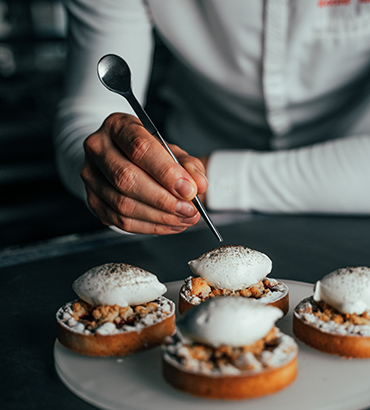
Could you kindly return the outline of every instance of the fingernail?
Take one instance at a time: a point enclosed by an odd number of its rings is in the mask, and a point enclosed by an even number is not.
[[[174,190],[181,196],[185,198],[187,198],[193,196],[195,190],[193,185],[188,181],[184,179],[179,179],[175,184]]]
[[[186,227],[180,226],[174,226],[170,227],[170,230],[176,232],[181,232],[186,229]]]
[[[195,216],[194,215],[196,211],[194,207],[189,203],[184,201],[179,201],[176,205],[175,209],[176,213],[182,216],[189,217]]]
[[[197,215],[194,215],[196,216],[186,218],[182,217],[179,218],[179,222],[183,224],[184,225],[193,225],[197,220]]]

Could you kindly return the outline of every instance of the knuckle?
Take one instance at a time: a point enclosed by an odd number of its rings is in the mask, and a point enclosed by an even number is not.
[[[116,126],[122,121],[125,114],[116,112],[115,113],[111,113],[111,114],[107,116],[103,122],[102,127],[114,128]]]
[[[162,168],[158,170],[158,178],[161,180],[174,181],[178,179],[183,173],[183,171],[180,167],[180,173],[179,170],[179,166],[173,162],[172,164],[172,161],[170,165],[161,167]]]
[[[110,127],[114,126],[117,122],[119,122],[122,116],[123,115],[116,112],[115,113],[111,113],[111,114],[107,116],[103,123],[103,127],[107,126]]]
[[[128,216],[129,215],[133,215],[135,211],[135,201],[128,197],[122,195],[121,194],[117,200],[117,209],[120,214]]]
[[[166,227],[162,225],[158,224],[154,224],[156,225],[153,225],[153,234],[156,235],[162,235],[167,232],[164,231],[166,231]]]
[[[118,218],[118,227],[123,230],[128,232],[132,232],[132,219],[130,218],[128,218],[122,215],[121,214]]]
[[[84,140],[83,145],[84,150],[86,154],[92,156],[97,155],[101,148],[101,138],[97,135],[99,134],[95,133],[89,136]]]
[[[137,121],[136,117],[135,117],[130,114],[125,113],[115,112],[107,116],[103,123],[104,127],[106,125],[110,127],[115,126],[122,128],[125,124],[137,122]]]
[[[174,207],[176,206],[175,202],[177,201],[171,201],[168,194],[165,192],[161,193],[159,193],[155,200],[155,207],[158,209],[163,210],[169,212],[174,212]]]
[[[136,173],[135,168],[129,165],[118,169],[114,171],[113,176],[114,183],[121,192],[127,193],[133,191],[134,188],[136,184]]]
[[[131,159],[134,163],[140,163],[145,156],[147,155],[150,150],[151,146],[151,141],[148,139],[141,136],[133,135],[129,140],[127,146],[127,154]]]
[[[160,225],[162,228],[168,226],[177,225],[178,223],[178,217],[167,213],[166,212],[162,212],[158,214],[155,219],[155,223]]]
[[[107,129],[109,134],[115,139],[128,138],[133,132],[133,126],[138,126],[140,124],[138,119],[132,115],[124,113],[113,113],[108,116],[103,123],[103,128]]]

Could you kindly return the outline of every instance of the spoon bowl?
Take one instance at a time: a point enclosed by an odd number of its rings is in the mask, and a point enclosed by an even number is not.
[[[125,60],[118,56],[113,54],[109,54],[102,57],[99,61],[97,66],[98,76],[103,85],[108,89],[113,92],[126,96],[132,93],[131,88],[131,74],[130,69],[128,65]]]

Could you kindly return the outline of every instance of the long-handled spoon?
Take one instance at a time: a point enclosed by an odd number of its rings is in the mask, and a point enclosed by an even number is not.
[[[113,54],[109,54],[104,56],[99,60],[97,68],[99,78],[102,83],[107,89],[124,97],[129,103],[148,132],[160,140],[163,145],[174,160],[175,162],[179,164],[179,162],[143,108],[134,95],[131,88],[131,73],[128,64],[119,56]],[[219,241],[222,243],[223,239],[219,232],[212,222],[207,212],[197,195],[192,201],[195,206],[200,213],[207,224]]]

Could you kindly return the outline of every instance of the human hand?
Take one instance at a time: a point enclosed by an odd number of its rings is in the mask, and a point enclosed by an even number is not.
[[[113,225],[127,232],[158,235],[178,233],[197,223],[200,216],[191,201],[197,194],[204,194],[208,186],[208,182],[205,176],[205,168],[199,159],[192,157],[175,145],[169,146],[182,166],[176,163],[157,139],[148,133],[137,118],[128,114],[114,113],[107,118],[100,129],[88,137],[84,142],[85,162],[80,175],[86,187],[88,205],[97,217],[106,225]]]

